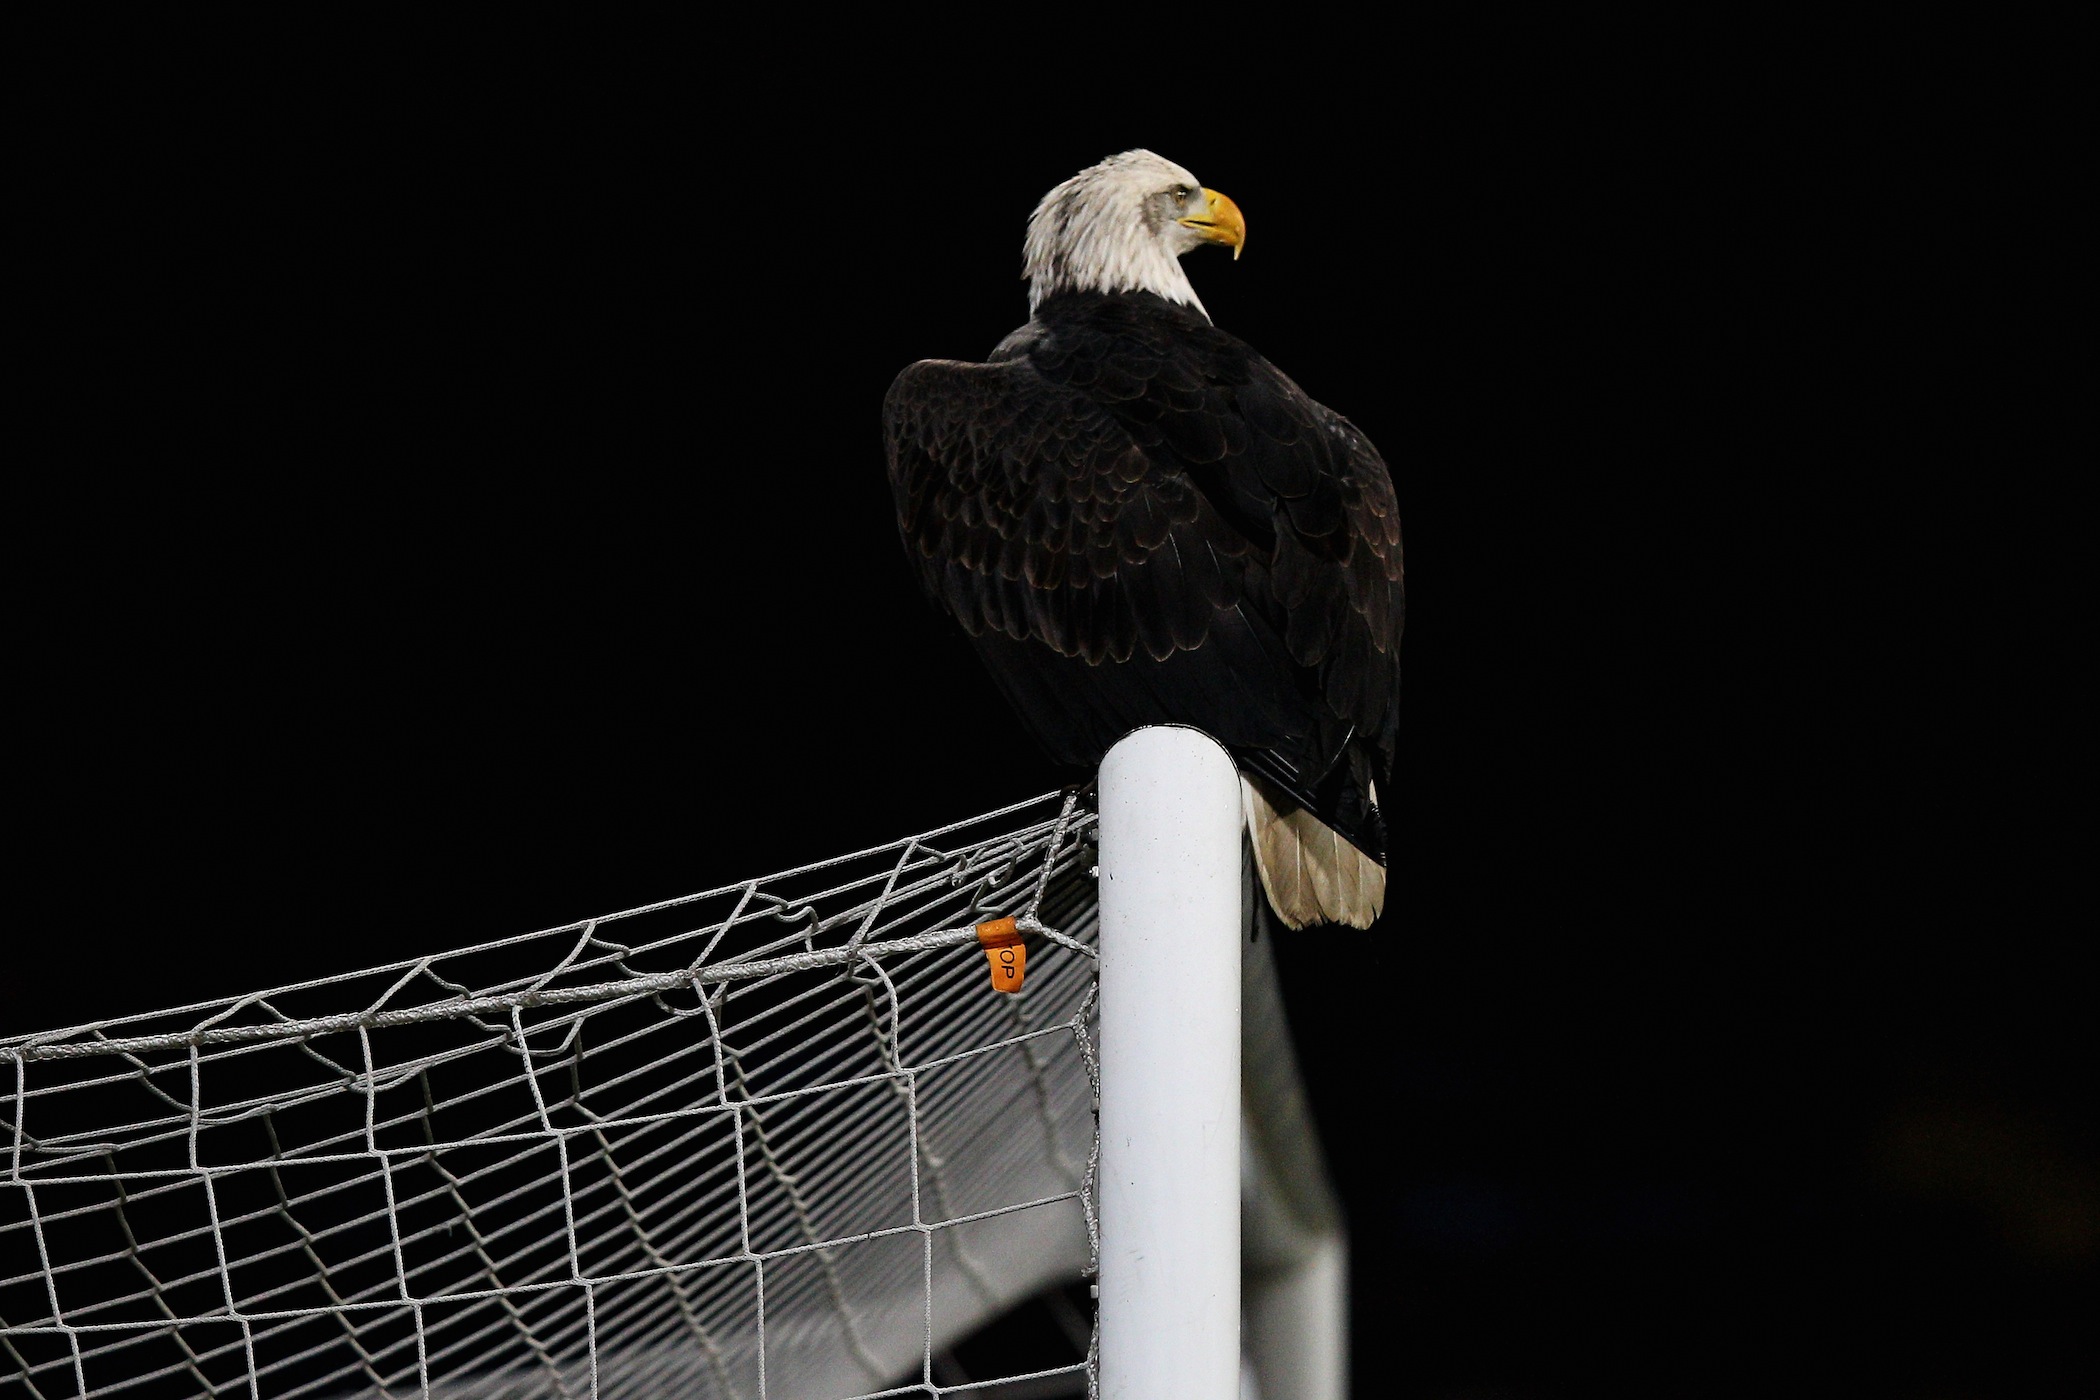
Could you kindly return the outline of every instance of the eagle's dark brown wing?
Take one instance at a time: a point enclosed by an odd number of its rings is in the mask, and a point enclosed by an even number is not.
[[[1188,723],[1208,731],[1308,807],[1333,808],[1336,827],[1376,855],[1383,845],[1367,827],[1367,779],[1389,770],[1394,732],[1402,593],[1398,519],[1389,474],[1368,441],[1245,347],[1197,318],[1145,299],[1106,299],[1046,316],[1014,354],[985,365],[925,360],[900,374],[884,405],[891,479],[906,549],[930,596],[963,625],[1028,726],[1058,762],[1087,767],[1127,730],[1148,723]]]

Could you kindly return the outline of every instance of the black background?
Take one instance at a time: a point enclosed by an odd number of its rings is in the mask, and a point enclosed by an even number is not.
[[[2085,1393],[2100,1208],[2090,992],[2071,975],[2077,828],[2072,517],[2052,493],[2077,460],[2048,429],[2079,382],[2059,349],[2069,181],[2029,141],[2069,116],[2039,84],[1984,87],[1981,62],[1890,36],[1407,24],[1394,34],[1306,28],[1276,14],[1214,57],[1174,44],[1045,41],[906,77],[903,32],[778,36],[102,34],[73,54],[29,128],[41,156],[22,290],[49,302],[26,391],[42,440],[16,459],[18,827],[0,1028],[13,1033],[273,985],[610,910],[875,843],[1037,792],[1057,781],[908,575],[895,538],[877,419],[889,378],[916,357],[978,358],[1026,315],[1018,248],[1027,209],[1052,183],[1113,150],[1151,145],[1240,202],[1252,231],[1245,257],[1188,260],[1211,314],[1368,432],[1394,466],[1411,595],[1390,909],[1370,934],[1310,933],[1278,948],[1309,1083],[1353,1227],[1358,1393],[1449,1396],[1808,1391],[1942,1395]]]

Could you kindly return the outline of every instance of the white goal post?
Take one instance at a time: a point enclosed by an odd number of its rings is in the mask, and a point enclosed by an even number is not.
[[[1247,866],[1240,781],[1230,755],[1200,730],[1165,726],[1135,731],[1109,752],[1100,771],[1100,1144],[1099,1387],[1108,1400],[1192,1400],[1250,1392],[1266,1400],[1340,1400],[1347,1392],[1346,1245],[1297,1074],[1268,945],[1255,937],[1270,921]]]
[[[0,1039],[0,1396],[58,1397],[719,1397],[723,1400],[865,1400],[891,1396],[1338,1399],[1346,1393],[1344,1239],[1292,1055],[1262,915],[1242,857],[1238,784],[1226,754],[1197,731],[1161,727],[1132,734],[1105,761],[1096,796],[1056,794],[815,865],[558,927],[245,996]],[[993,1322],[1023,1305],[1047,1308],[1070,1341],[1062,1357],[1001,1353]]]

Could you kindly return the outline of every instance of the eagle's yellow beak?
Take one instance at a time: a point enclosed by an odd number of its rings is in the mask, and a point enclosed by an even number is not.
[[[1207,187],[1203,191],[1208,207],[1204,216],[1184,218],[1177,222],[1190,229],[1204,240],[1231,247],[1235,261],[1239,257],[1245,238],[1245,223],[1238,207],[1229,197]]]

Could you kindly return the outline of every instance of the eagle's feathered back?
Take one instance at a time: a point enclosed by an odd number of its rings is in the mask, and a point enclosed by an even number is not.
[[[1090,769],[1125,732],[1150,723],[1193,724],[1224,743],[1241,763],[1253,853],[1271,903],[1292,928],[1323,920],[1367,927],[1383,904],[1385,837],[1376,781],[1390,772],[1396,738],[1403,586],[1398,510],[1388,468],[1364,435],[1194,308],[1150,291],[1064,288],[1043,296],[1032,320],[982,364],[924,360],[900,373],[884,403],[890,472],[904,544],[929,596],[964,627],[1015,710],[1057,763]]]

